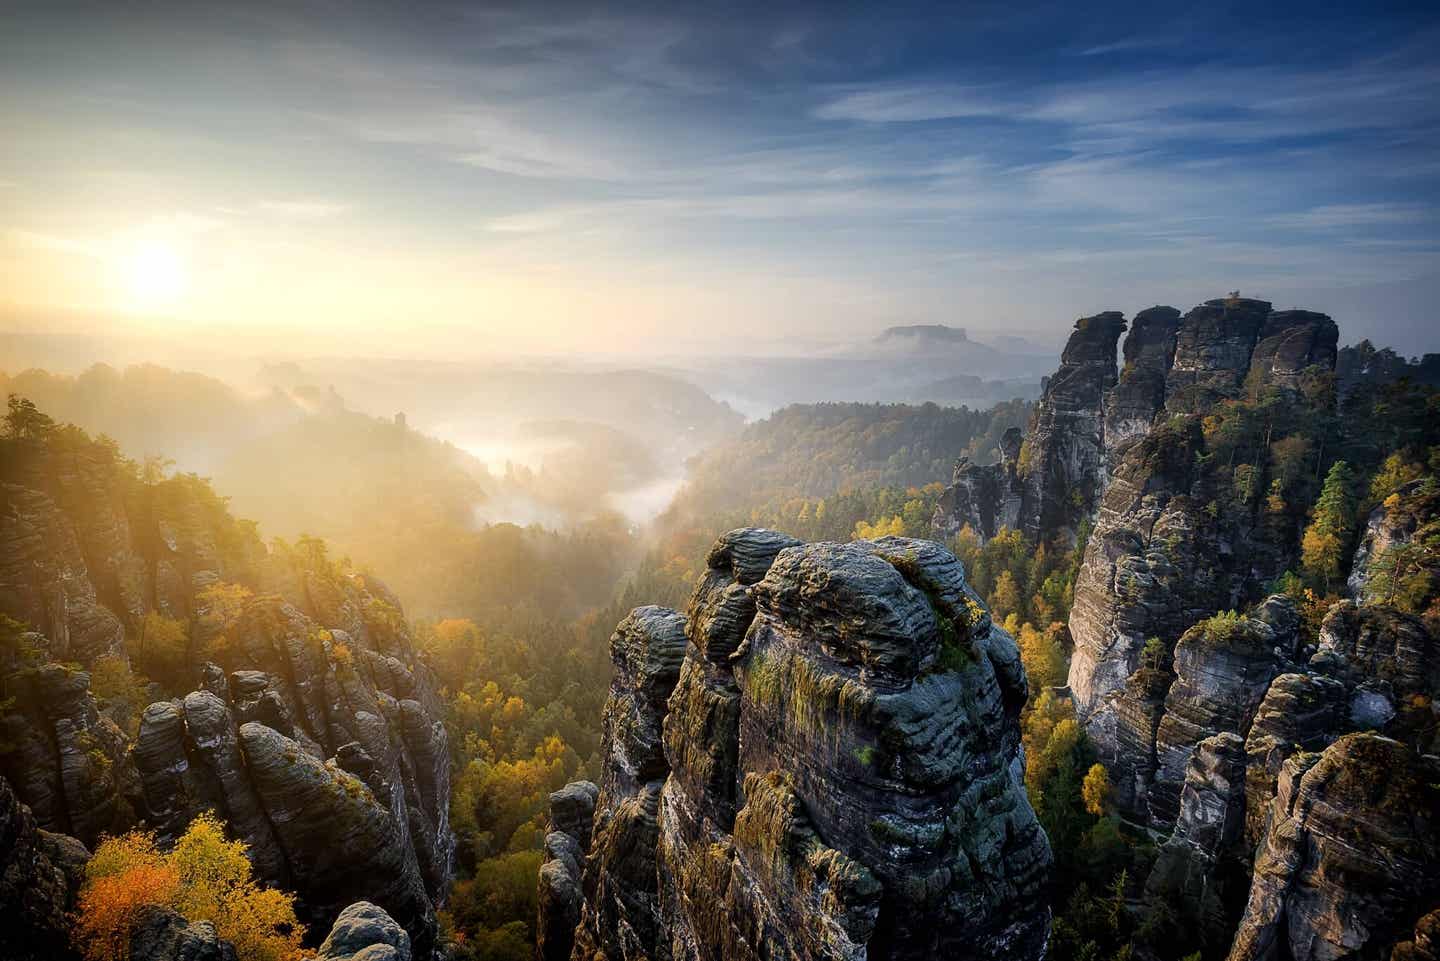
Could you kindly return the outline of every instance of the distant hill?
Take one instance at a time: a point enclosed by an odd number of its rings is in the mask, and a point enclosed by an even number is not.
[[[893,326],[886,329],[875,340],[882,344],[899,341],[913,343],[919,345],[939,343],[971,343],[966,330],[941,324],[913,325]]]

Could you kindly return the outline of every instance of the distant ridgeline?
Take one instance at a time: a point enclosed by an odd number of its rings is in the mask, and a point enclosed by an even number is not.
[[[87,847],[143,823],[165,845],[180,837],[201,812],[212,811],[246,846],[257,880],[297,894],[296,909],[317,942],[351,904],[363,901],[335,931],[357,926],[428,959],[438,939],[435,909],[449,883],[454,842],[448,816],[450,771],[443,712],[427,668],[418,659],[398,600],[379,582],[335,564],[317,539],[265,547],[252,524],[235,520],[207,483],[194,475],[166,477],[122,457],[114,443],[53,422],[27,401],[12,397],[0,450],[0,836],[0,938],[6,958],[64,958],[71,950],[69,916]],[[143,930],[150,957],[192,957],[203,937],[158,917]]]
[[[1440,509],[1440,355],[1413,364],[1367,343],[1337,351],[1338,329],[1329,317],[1233,295],[1187,313],[1166,307],[1081,318],[1025,429],[998,436],[999,464],[960,462],[931,519],[931,541],[894,537],[810,545],[774,531],[739,529],[716,540],[685,612],[640,607],[617,628],[599,783],[578,782],[555,794],[540,881],[539,950],[542,959],[1183,959],[1246,961],[1433,960],[1440,926]]]

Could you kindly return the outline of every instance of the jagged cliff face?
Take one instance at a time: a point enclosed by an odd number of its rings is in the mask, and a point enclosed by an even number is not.
[[[1126,326],[1122,313],[1112,311],[1079,319],[1062,355],[1060,369],[1048,380],[1029,426],[1021,459],[1026,501],[1022,511],[1022,529],[1032,538],[1072,535],[1080,522],[1089,515],[1104,484],[1105,462],[1103,402],[1107,392],[1117,384],[1116,347]]]
[[[1172,307],[1158,305],[1139,312],[1133,320],[1123,346],[1123,365],[1114,388],[1105,398],[1103,429],[1105,446],[1112,460],[1132,440],[1144,436],[1152,426],[1156,413],[1163,407],[1167,380],[1174,361],[1180,312]]]
[[[590,793],[580,784],[556,795],[549,858],[540,878],[542,957],[718,959],[774,958],[1042,957],[1050,920],[1041,894],[1051,854],[1020,784],[1018,713],[1027,692],[1015,645],[974,600],[953,557],[932,543],[902,539],[802,545],[769,531],[741,530],[720,538],[685,616],[655,608],[637,610],[615,633],[616,679],[606,711],[605,767],[590,837],[573,801]],[[569,908],[576,870],[583,875],[583,900],[572,946],[550,934]]]
[[[374,580],[268,553],[252,530],[235,522],[205,485],[182,477],[147,486],[126,477],[105,445],[61,437],[30,459],[28,473],[0,490],[0,611],[35,627],[1,663],[12,704],[0,719],[0,736],[11,749],[0,755],[0,769],[39,828],[74,836],[87,844],[139,824],[173,840],[201,810],[214,810],[248,846],[259,878],[297,893],[300,918],[322,932],[349,903],[365,898],[378,904],[405,928],[417,957],[429,957],[435,943],[435,910],[449,882],[453,842],[448,820],[449,763],[439,701],[411,645],[398,600]],[[125,635],[152,611],[190,627],[191,649],[178,670],[192,679],[193,692],[145,707],[133,740],[97,708],[89,669],[102,657],[126,658]],[[202,651],[219,630],[202,597],[203,589],[223,579],[252,591],[225,629],[220,650],[227,668],[204,662]]]
[[[1299,754],[1285,762],[1268,816],[1268,829],[1255,861],[1253,886],[1228,961],[1288,958],[1304,961],[1339,958],[1376,959],[1391,958],[1390,947],[1412,935],[1418,917],[1432,905],[1440,883],[1440,767],[1433,756],[1423,757],[1398,742],[1372,734],[1353,734],[1340,739],[1319,754]]]
[[[1431,559],[1440,500],[1422,481],[1411,484],[1371,513],[1348,584],[1358,600],[1335,605],[1307,647],[1292,602],[1274,595],[1239,615],[1211,616],[1249,603],[1297,559],[1300,530],[1279,511],[1262,509],[1245,467],[1217,462],[1208,417],[1222,400],[1271,397],[1271,412],[1314,402],[1337,361],[1337,326],[1325,315],[1234,296],[1207,302],[1184,315],[1166,306],[1142,311],[1131,324],[1118,377],[1104,369],[1123,319],[1105,314],[1076,326],[1059,373],[1048,386],[1014,467],[959,465],[933,522],[937,537],[950,537],[967,525],[984,539],[1010,524],[1038,541],[1063,540],[1086,518],[1093,521],[1071,605],[1069,693],[1114,786],[1113,799],[1124,819],[1156,840],[1159,854],[1145,885],[1146,896],[1181,909],[1210,954],[1234,944],[1231,959],[1392,958],[1428,958],[1434,951],[1436,869],[1433,760],[1440,681],[1440,643],[1424,621],[1395,609],[1370,583],[1382,555],[1437,574]],[[1414,819],[1387,801],[1390,794],[1427,809]],[[1007,504],[1006,476],[1015,476],[1021,496]],[[1389,862],[1398,866],[1394,878],[1379,877]]]
[[[1328,316],[1305,311],[1270,312],[1268,302],[1232,298],[1207,302],[1183,317],[1175,335],[1175,352],[1165,380],[1165,422],[1138,435],[1138,417],[1128,414],[1113,454],[1114,462],[1077,581],[1070,622],[1075,648],[1069,679],[1080,712],[1102,726],[1110,724],[1104,704],[1138,668],[1138,654],[1146,639],[1156,637],[1171,650],[1182,632],[1207,614],[1235,606],[1285,570],[1297,534],[1243,511],[1214,509],[1226,500],[1219,476],[1198,467],[1208,450],[1197,414],[1220,399],[1237,397],[1246,380],[1295,389],[1304,370],[1333,368],[1338,331]],[[1148,378],[1164,366],[1152,346],[1165,338],[1150,331],[1141,343],[1149,345]],[[1123,391],[1119,388],[1109,396],[1113,411]],[[1148,352],[1139,345],[1132,351],[1138,359]]]

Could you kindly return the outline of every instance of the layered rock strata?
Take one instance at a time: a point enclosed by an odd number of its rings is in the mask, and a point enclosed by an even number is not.
[[[1319,754],[1298,754],[1285,762],[1271,807],[1266,835],[1257,855],[1248,903],[1229,954],[1229,961],[1288,958],[1303,961],[1343,958],[1386,959],[1395,943],[1409,939],[1440,889],[1440,772],[1433,757],[1421,757],[1399,742],[1371,734],[1346,735]]]
[[[958,561],[932,543],[902,539],[802,545],[768,531],[740,530],[719,539],[681,625],[683,660],[671,682],[676,614],[643,608],[615,633],[617,681],[606,709],[606,766],[585,873],[585,903],[572,957],[705,959],[927,957],[939,952],[958,958],[1039,958],[1048,936],[1048,916],[1041,893],[1051,854],[1020,784],[1018,715],[1027,691],[1014,640],[993,625],[968,588]],[[663,765],[652,749],[657,689],[674,684],[660,721]]]

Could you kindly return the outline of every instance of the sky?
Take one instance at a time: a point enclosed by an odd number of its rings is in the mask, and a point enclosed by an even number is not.
[[[1183,308],[1230,291],[1333,313],[1347,343],[1366,336],[1411,354],[1440,349],[1440,17],[1436,4],[1165,4],[1047,3],[663,5],[299,2],[0,3],[0,329],[193,341],[219,350],[316,351],[447,357],[526,353],[755,353],[863,339],[894,323],[947,323],[1057,343],[1078,315],[1168,303]]]

